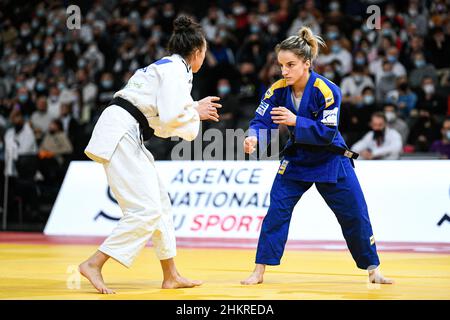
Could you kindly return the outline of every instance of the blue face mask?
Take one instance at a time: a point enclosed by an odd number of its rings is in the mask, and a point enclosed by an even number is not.
[[[360,57],[356,58],[355,59],[355,63],[358,65],[364,65],[365,63],[365,59]]]
[[[66,89],[64,88],[66,87],[64,83],[58,83],[57,88],[58,86],[59,91],[60,90]]]
[[[20,94],[18,97],[19,101],[23,103],[27,101],[28,99],[28,95],[26,94]]]
[[[40,82],[36,84],[36,90],[39,91],[44,91],[46,89],[46,85],[44,83]]]
[[[450,140],[450,130],[447,130],[446,134],[447,140]]]
[[[338,33],[334,31],[331,31],[327,33],[327,37],[332,40],[334,40],[338,38]]]
[[[251,33],[258,33],[260,30],[259,26],[257,25],[251,25],[250,29]]]
[[[369,105],[373,104],[375,100],[374,96],[372,95],[365,95],[363,98],[364,104]]]
[[[397,61],[397,57],[393,55],[388,55],[387,58],[388,61],[392,63],[395,63]]]
[[[218,92],[220,95],[224,95],[228,94],[231,90],[230,86],[219,86],[218,88]]]
[[[102,80],[101,83],[103,87],[108,89],[112,87],[113,84],[111,80]]]
[[[425,61],[421,59],[420,60],[416,60],[414,61],[416,68],[420,68],[424,66],[425,66]]]
[[[340,45],[334,44],[333,46],[332,44],[331,51],[334,53],[339,53],[341,49]]]

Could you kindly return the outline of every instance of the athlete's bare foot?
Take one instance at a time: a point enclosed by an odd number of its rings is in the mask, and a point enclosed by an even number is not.
[[[254,285],[259,284],[263,282],[263,276],[258,274],[253,273],[246,279],[241,281],[240,283],[243,285]]]
[[[177,276],[173,277],[163,280],[162,285],[162,289],[172,289],[187,288],[191,288],[196,286],[200,286],[202,283],[202,281],[194,280],[190,280],[183,277],[182,277],[178,274]]]
[[[371,270],[369,272],[369,281],[370,283],[383,284],[393,284],[394,282],[394,280],[387,278],[384,277],[381,273],[378,267],[377,269]]]
[[[115,294],[114,290],[109,289],[104,282],[101,272],[101,268],[95,265],[94,265],[88,261],[86,261],[79,265],[79,270],[82,275],[90,281],[93,286],[97,289],[99,293],[104,294]]]
[[[265,265],[259,264],[258,263],[255,267],[255,269],[251,275],[246,279],[240,282],[243,285],[254,285],[259,284],[263,282],[263,277],[265,270]]]

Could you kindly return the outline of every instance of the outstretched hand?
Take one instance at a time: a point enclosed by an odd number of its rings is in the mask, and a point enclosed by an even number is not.
[[[200,120],[212,120],[216,122],[220,121],[219,120],[219,116],[217,112],[217,108],[221,108],[223,106],[220,104],[215,102],[220,100],[220,97],[214,96],[208,96],[199,101],[198,100],[198,105],[196,109],[200,116]]]

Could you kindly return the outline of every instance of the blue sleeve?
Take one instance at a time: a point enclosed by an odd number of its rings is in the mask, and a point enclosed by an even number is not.
[[[276,93],[274,93],[269,96],[266,94],[261,101],[255,113],[255,117],[251,120],[249,130],[248,136],[256,136],[259,142],[267,144],[270,140],[271,137],[270,132],[273,129],[278,129],[278,124],[273,123],[270,112],[273,108],[278,106],[277,100]]]
[[[326,87],[330,90],[323,92],[321,90],[317,89],[313,98],[316,105],[317,114],[314,120],[309,118],[298,116],[296,121],[295,134],[295,142],[298,143],[316,145],[328,145],[332,143],[338,131],[339,116],[341,100],[341,94],[339,88],[332,88]]]

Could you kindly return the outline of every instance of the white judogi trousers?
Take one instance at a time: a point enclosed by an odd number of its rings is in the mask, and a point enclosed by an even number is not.
[[[129,126],[129,130],[125,133],[119,142],[111,158],[108,162],[103,163],[109,185],[123,213],[123,217],[119,221],[117,226],[99,248],[99,250],[113,258],[125,266],[130,267],[137,255],[151,238],[158,259],[163,260],[176,256],[176,243],[170,199],[156,169],[153,156],[140,141],[139,127],[136,121],[135,125]]]

